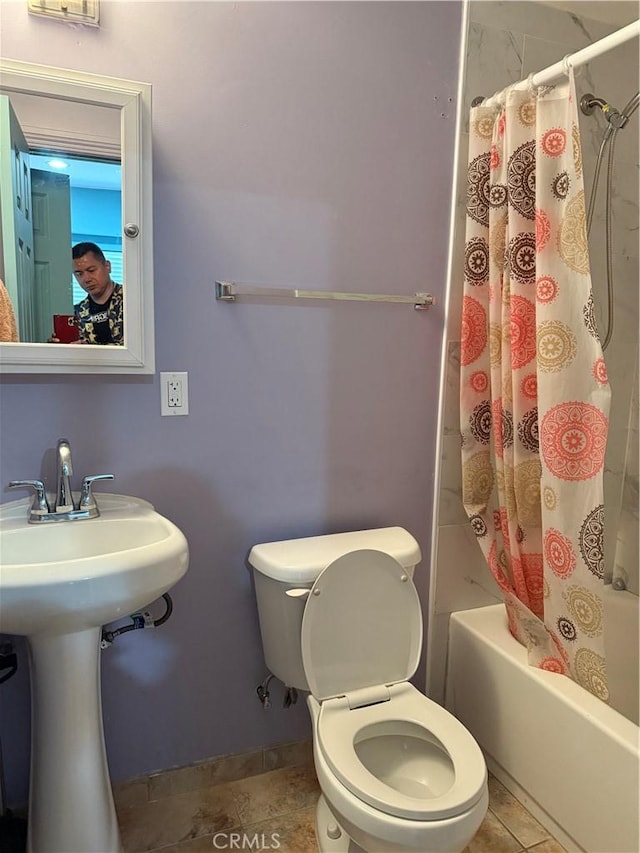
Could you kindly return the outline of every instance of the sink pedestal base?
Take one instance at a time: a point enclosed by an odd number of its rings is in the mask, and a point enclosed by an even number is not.
[[[37,635],[28,637],[31,659],[32,724],[30,798],[27,853],[119,853],[121,847],[107,764],[102,717],[100,679],[100,627],[62,635]]]

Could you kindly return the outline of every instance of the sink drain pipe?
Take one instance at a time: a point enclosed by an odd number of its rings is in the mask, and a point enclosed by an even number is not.
[[[108,648],[115,640],[120,635],[131,631],[148,628],[158,627],[166,622],[172,614],[173,608],[172,600],[167,592],[161,596],[165,603],[166,607],[164,614],[159,618],[154,620],[149,612],[137,612],[131,615],[132,623],[110,630],[106,627],[102,628],[100,647],[104,649]]]

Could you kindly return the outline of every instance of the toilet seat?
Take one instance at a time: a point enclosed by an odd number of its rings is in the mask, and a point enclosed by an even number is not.
[[[339,557],[317,576],[304,610],[301,638],[303,665],[312,694],[321,704],[317,728],[317,744],[333,773],[357,798],[389,815],[418,820],[439,820],[459,815],[479,801],[486,785],[486,767],[479,747],[464,726],[447,711],[417,691],[408,681],[417,668],[422,644],[422,616],[416,589],[402,566],[388,554],[372,550],[358,550]],[[360,756],[363,741],[385,736],[388,755],[402,748],[399,738],[415,739],[424,756],[419,760],[413,796],[384,781],[384,771],[377,774],[367,769]],[[431,791],[428,772],[441,777]]]
[[[390,700],[351,710],[346,696],[322,702],[316,733],[319,747],[328,765],[343,785],[361,800],[388,814],[415,820],[434,821],[454,817],[468,810],[481,799],[486,783],[486,767],[481,750],[466,728],[451,714],[407,682],[390,687]],[[356,751],[362,734],[372,738],[392,734],[422,739],[431,750],[422,774],[423,796],[408,796],[369,771]],[[429,792],[428,770],[432,769],[431,760],[440,765],[433,768],[437,774],[443,763],[448,765],[452,783],[444,790]]]

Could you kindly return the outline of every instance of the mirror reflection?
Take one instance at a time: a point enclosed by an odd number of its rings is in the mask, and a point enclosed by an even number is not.
[[[122,185],[120,109],[105,106],[14,92],[0,95],[0,120],[2,196],[0,200],[2,232],[0,267],[0,340],[40,343],[124,344],[123,305]]]

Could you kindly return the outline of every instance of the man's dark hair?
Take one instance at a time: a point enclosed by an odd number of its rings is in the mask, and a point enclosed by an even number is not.
[[[103,252],[98,245],[92,242],[80,242],[72,247],[72,259],[78,259],[90,252],[94,254],[102,263],[106,263],[106,258]]]

